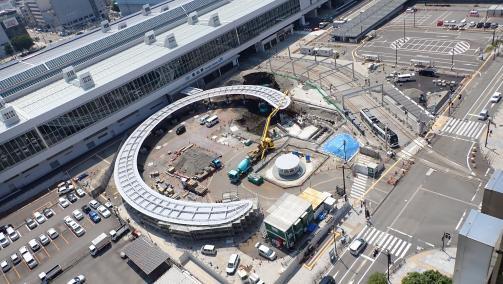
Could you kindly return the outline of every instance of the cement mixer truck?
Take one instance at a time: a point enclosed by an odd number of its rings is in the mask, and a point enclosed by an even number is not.
[[[252,164],[250,157],[247,156],[246,158],[241,161],[238,165],[236,169],[233,169],[228,172],[228,176],[231,182],[231,183],[235,184],[239,182],[243,176],[247,174],[252,168],[251,166]]]

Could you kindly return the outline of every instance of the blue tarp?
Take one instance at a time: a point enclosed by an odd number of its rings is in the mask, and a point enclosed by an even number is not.
[[[354,137],[350,135],[345,133],[341,133],[331,137],[322,145],[322,150],[327,153],[334,155],[341,159],[348,161],[358,152],[360,146],[358,142]],[[345,142],[345,147],[343,146]]]
[[[307,233],[311,233],[315,231],[319,228],[317,224],[313,223],[312,223],[308,225],[307,228]]]

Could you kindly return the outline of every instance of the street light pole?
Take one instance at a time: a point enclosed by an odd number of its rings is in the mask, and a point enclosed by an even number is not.
[[[336,226],[334,223],[333,227],[333,231],[334,247],[334,251],[336,258],[340,257],[338,255],[336,243]]]
[[[403,24],[403,39],[405,45],[405,16],[402,18],[404,19]]]
[[[346,142],[344,139],[343,144],[344,158],[344,162],[342,167],[343,183],[343,190],[344,198],[347,203],[348,200],[346,190],[345,174],[346,158]]]
[[[415,29],[415,15],[416,11],[414,9],[413,14],[413,26]]]
[[[451,54],[452,52],[451,61],[451,70],[453,68],[454,64],[454,48],[453,46],[452,50]]]
[[[387,256],[387,278],[389,284],[390,282],[390,272],[391,258],[391,254],[389,250],[387,248],[385,252]]]
[[[485,142],[485,147],[487,147],[488,139],[488,137],[490,133],[490,123],[491,121],[489,117],[488,119],[487,129],[486,133]]]
[[[395,46],[395,66],[397,66],[397,60],[398,48],[399,47]]]

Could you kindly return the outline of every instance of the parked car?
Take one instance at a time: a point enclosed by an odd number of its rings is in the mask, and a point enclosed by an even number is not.
[[[186,128],[185,125],[180,125],[182,126],[177,127],[176,132],[177,135],[180,135],[186,132]]]
[[[87,205],[85,205],[81,207],[82,211],[86,214],[88,214],[91,210],[91,208]]]
[[[47,220],[44,215],[43,216],[40,212],[36,211],[38,212],[34,212],[33,217],[34,215],[35,220],[40,224],[44,223]]]
[[[491,27],[491,22],[485,22],[483,27],[486,29]]]
[[[213,256],[217,254],[217,251],[214,245],[204,245],[201,249],[201,253],[205,255],[213,255]]]
[[[76,195],[79,197],[84,197],[86,193],[85,192],[82,188],[77,188],[76,191]]]
[[[259,242],[258,241],[255,245],[255,246],[258,250],[259,254],[260,255],[272,261],[276,259],[276,253],[270,248],[264,245]]]
[[[70,204],[70,202],[64,197],[60,197],[58,201],[60,205],[64,208],[68,207]]]
[[[79,221],[83,219],[84,217],[83,213],[78,209],[75,209],[72,213],[72,214],[77,221]]]
[[[484,27],[484,22],[478,22],[476,26],[476,28],[480,28]]]
[[[39,236],[39,240],[41,244],[45,246],[50,243],[50,239],[44,234],[42,234]]]
[[[102,205],[97,208],[97,209],[100,214],[105,218],[107,218],[111,216],[111,212],[104,206]]]
[[[76,236],[79,237],[83,235],[84,235],[85,231],[83,227],[77,224],[77,226],[73,228],[72,228]]]
[[[106,208],[110,209],[113,208],[113,203],[109,201],[104,204]]]
[[[367,245],[367,243],[364,239],[360,238],[358,238],[352,242],[349,248],[351,254],[355,256],[357,256],[364,251]]]
[[[25,222],[27,226],[30,230],[32,230],[38,226],[38,225],[33,219],[29,218],[25,219]]]
[[[327,275],[323,277],[319,283],[320,284],[336,284],[336,283],[335,279],[331,276],[329,275]]]
[[[11,240],[12,241],[17,241],[15,240],[19,239],[19,235],[16,230],[14,230],[12,226],[8,226],[6,230],[7,234]]]
[[[3,248],[7,247],[10,243],[9,239],[6,237],[4,233],[0,233],[0,244],[2,248],[3,246]]]
[[[67,194],[67,198],[71,203],[75,203],[78,199],[78,197],[73,193],[69,193]]]
[[[469,27],[472,28],[476,26],[477,24],[473,21],[472,20],[469,24]]]
[[[59,235],[57,231],[53,228],[50,228],[47,232],[48,236],[52,239],[54,239],[58,237]]]
[[[67,284],[80,284],[85,282],[85,276],[83,275],[79,275],[75,277],[68,281]]]
[[[40,249],[40,245],[39,244],[36,240],[37,239],[33,239],[29,241],[28,244],[33,252],[35,252]]]
[[[46,218],[50,218],[55,215],[54,211],[53,210],[49,208],[45,208],[43,211],[43,213]]]
[[[97,212],[93,211],[90,211],[89,214],[89,216],[94,223],[99,223],[101,221],[101,217],[100,216]]]
[[[29,252],[28,251],[27,247],[25,246],[23,246],[19,248],[19,252],[21,256],[25,253]]]
[[[13,253],[10,257],[11,261],[14,265],[18,264],[21,260],[21,259],[17,253]]]
[[[500,92],[496,92],[491,96],[490,101],[490,102],[494,103],[498,103],[501,99],[501,97],[502,97]]]
[[[6,271],[10,270],[11,267],[9,263],[5,260],[4,260],[0,262],[0,266],[3,272],[8,272]]]
[[[491,29],[495,29],[498,28],[499,24],[497,23],[491,23],[490,27]]]
[[[94,209],[97,209],[100,205],[101,204],[97,201],[93,199],[94,200],[92,200],[89,202],[89,206]]]
[[[77,223],[69,216],[65,216],[64,219],[63,218],[65,224],[69,227],[70,227],[74,224]]]
[[[229,275],[231,275],[235,273],[238,267],[240,259],[238,254],[231,254],[226,268],[226,273]]]

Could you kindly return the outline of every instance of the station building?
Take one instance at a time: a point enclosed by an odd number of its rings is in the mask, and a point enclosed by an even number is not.
[[[305,15],[321,7],[328,0],[244,0],[236,1],[214,0],[175,0],[152,6],[144,6],[141,11],[112,23],[103,20],[100,28],[53,44],[37,53],[0,66],[0,95],[3,99],[0,106],[0,202],[41,187],[45,188],[59,179],[69,177],[62,174],[49,178],[45,175],[56,173],[60,167],[111,139],[177,99],[180,91],[189,86],[203,87],[209,82],[238,66],[240,53],[259,52],[290,34],[296,21],[303,21]]]

